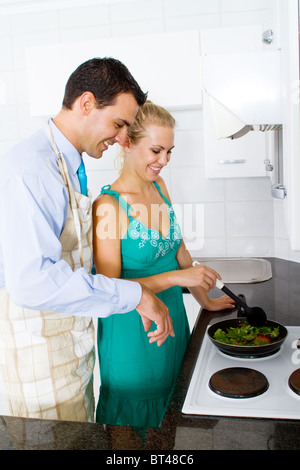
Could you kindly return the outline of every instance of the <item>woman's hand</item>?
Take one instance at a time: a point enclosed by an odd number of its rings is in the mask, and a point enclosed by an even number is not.
[[[192,286],[188,288],[194,297],[204,309],[211,311],[218,311],[230,309],[235,309],[235,303],[228,295],[224,295],[216,299],[210,299],[207,294],[207,290],[202,286]],[[193,268],[188,268],[191,269],[198,268],[202,268],[201,271],[203,271],[203,268],[210,269],[202,265],[197,261],[193,261]],[[216,275],[215,279],[221,279],[220,275],[213,270],[212,270]]]
[[[226,295],[225,295],[215,299],[211,299],[207,297],[206,306],[202,306],[207,310],[212,311],[217,311],[230,309],[234,309],[235,307],[235,301]]]
[[[215,287],[217,278],[221,280],[220,275],[212,269],[202,264],[198,264],[198,265],[180,270],[175,272],[177,278],[177,282],[175,284],[185,287],[189,288],[196,287],[201,287],[207,292]]]
[[[142,295],[141,300],[136,309],[141,316],[145,331],[149,330],[151,326],[151,321],[154,321],[157,327],[156,330],[149,332],[148,335],[150,338],[149,342],[151,343],[156,342],[159,347],[167,338],[170,335],[174,337],[175,335],[173,328],[171,317],[169,315],[169,311],[165,304],[155,295],[146,287],[142,285]]]

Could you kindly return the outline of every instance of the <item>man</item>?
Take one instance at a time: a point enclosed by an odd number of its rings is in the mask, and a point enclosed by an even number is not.
[[[86,152],[92,158],[100,158],[109,145],[125,143],[128,128],[133,122],[139,106],[144,103],[146,97],[126,67],[114,58],[89,60],[77,68],[68,81],[61,111],[46,127],[13,148],[0,161],[0,373],[3,383],[0,400],[7,414],[40,418],[72,420],[93,420],[93,404],[92,375],[94,363],[94,342],[92,317],[105,317],[116,312],[125,313],[135,308],[141,316],[145,331],[149,329],[153,320],[158,328],[149,334],[149,341],[161,345],[169,335],[174,336],[171,319],[164,304],[146,288],[137,283],[90,274],[92,256],[91,245],[91,198],[82,179],[82,153]]]

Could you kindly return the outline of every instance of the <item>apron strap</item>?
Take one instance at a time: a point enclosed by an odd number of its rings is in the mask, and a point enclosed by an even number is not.
[[[69,198],[72,211],[74,219],[74,223],[78,241],[78,246],[80,257],[81,266],[84,267],[84,261],[82,241],[81,231],[81,227],[78,209],[72,185],[70,181],[66,163],[62,154],[57,148],[53,136],[49,123],[49,121],[46,122],[49,136],[52,147],[57,156],[57,163],[60,170],[61,174],[69,193]]]

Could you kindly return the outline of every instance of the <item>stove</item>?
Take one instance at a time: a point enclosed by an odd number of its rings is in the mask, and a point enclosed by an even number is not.
[[[211,341],[206,331],[182,410],[183,414],[195,415],[287,419],[300,419],[300,351],[298,347],[300,343],[300,326],[287,327],[288,335],[280,350],[270,356],[254,359],[234,357],[227,355],[219,350]]]

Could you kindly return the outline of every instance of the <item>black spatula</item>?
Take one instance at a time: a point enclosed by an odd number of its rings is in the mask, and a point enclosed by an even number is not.
[[[227,295],[233,299],[239,305],[244,309],[247,320],[250,325],[258,327],[266,325],[267,317],[265,311],[259,307],[249,307],[241,298],[237,296],[226,287],[221,281],[217,279],[216,283],[216,287],[221,290]]]

